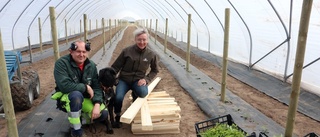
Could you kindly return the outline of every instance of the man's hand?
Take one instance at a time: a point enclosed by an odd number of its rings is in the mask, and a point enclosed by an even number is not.
[[[100,116],[100,104],[98,103],[96,103],[93,108],[91,116],[91,122],[93,122],[93,120],[99,118]]]
[[[145,86],[147,83],[145,79],[140,79],[138,82],[138,86]]]
[[[93,89],[88,85],[86,85],[87,87],[87,91],[90,96],[90,99],[92,99],[94,95]]]

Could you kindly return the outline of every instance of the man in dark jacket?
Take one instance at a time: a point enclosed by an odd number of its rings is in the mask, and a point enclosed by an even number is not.
[[[81,128],[82,124],[87,124],[94,121],[102,121],[106,119],[108,113],[103,104],[103,95],[102,90],[98,81],[98,75],[96,65],[95,63],[87,58],[88,54],[90,50],[90,45],[82,41],[79,40],[73,43],[72,43],[69,49],[70,54],[64,56],[59,59],[55,62],[54,71],[54,75],[56,86],[56,93],[50,98],[57,100],[58,104],[57,104],[60,109],[68,113],[68,119],[71,125],[71,136],[75,136],[79,137],[83,136],[83,132]]]
[[[147,29],[139,28],[134,31],[135,44],[124,49],[123,49],[121,53],[112,65],[111,67],[116,71],[116,73],[120,72],[118,78],[120,79],[116,88],[115,109],[114,111],[116,115],[115,119],[115,123],[114,127],[118,128],[121,126],[120,119],[120,115],[122,107],[122,103],[125,95],[131,88],[132,92],[132,96],[134,101],[137,97],[145,97],[148,93],[148,89],[147,84],[151,82],[159,71],[158,64],[159,60],[156,54],[147,47],[148,43],[148,39],[149,35]],[[147,72],[150,66],[150,70],[147,74]]]

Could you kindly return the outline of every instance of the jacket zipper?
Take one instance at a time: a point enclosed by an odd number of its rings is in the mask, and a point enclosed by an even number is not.
[[[142,54],[143,53],[138,53],[140,54],[139,57],[137,69],[135,69],[135,72],[133,77],[131,81],[133,82],[135,81],[133,81],[140,66],[140,62]],[[135,65],[135,60],[134,63]]]

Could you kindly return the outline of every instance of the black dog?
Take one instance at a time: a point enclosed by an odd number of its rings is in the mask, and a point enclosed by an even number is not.
[[[108,119],[107,119],[105,124],[107,129],[107,134],[113,134],[112,124],[113,125],[114,125],[114,121],[113,110],[115,98],[115,93],[113,87],[113,86],[117,84],[116,72],[112,68],[108,67],[106,68],[104,68],[99,71],[99,75],[98,79],[104,92],[104,103],[108,109],[110,122]]]

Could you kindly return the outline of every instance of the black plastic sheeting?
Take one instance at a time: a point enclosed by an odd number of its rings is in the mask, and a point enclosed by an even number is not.
[[[237,79],[253,87],[271,97],[289,106],[290,100],[291,88],[291,84],[282,81],[272,76],[257,70],[250,69],[246,66],[242,64],[231,62],[233,61],[228,61],[228,74]],[[313,93],[307,91],[301,88],[300,91],[298,110],[301,113],[306,115],[315,120],[320,121],[320,96]],[[222,67],[222,58],[214,55],[208,52],[203,51],[193,47],[191,49],[192,53],[213,63],[217,66]],[[176,42],[173,38],[169,38],[169,41],[182,50],[187,51],[186,43],[182,42]],[[159,34],[160,37],[163,37],[163,34]]]
[[[189,72],[186,71],[186,62],[182,59],[168,50],[166,54],[164,54],[163,46],[159,44],[155,45],[151,42],[149,42],[150,47],[159,55],[161,61],[169,70],[179,82],[180,85],[191,95],[194,100],[198,105],[208,116],[213,118],[230,114],[238,126],[248,133],[257,132],[255,133],[263,132],[267,132],[267,135],[279,135],[284,133],[284,128],[282,127],[271,119],[267,117],[259,111],[237,96],[233,94],[228,90],[226,90],[226,99],[229,103],[222,103],[220,100],[220,84],[213,80],[196,68],[190,64],[189,67]]]
[[[50,98],[55,91],[52,91],[52,93],[48,95],[44,101],[32,112],[25,118],[21,120],[18,126],[18,134],[23,136],[34,137],[38,136],[55,137],[64,137],[69,136],[69,126],[70,128],[69,122],[65,119],[67,119],[67,115],[63,112],[56,109],[56,101]],[[105,67],[109,66],[108,64],[111,59],[111,56],[119,40],[121,40],[124,31],[121,31],[120,36],[117,36],[112,39],[112,43],[109,42],[105,44],[105,47],[100,50],[95,54],[91,58],[97,65],[98,70]],[[33,54],[34,62],[53,55],[53,48],[48,48],[42,53],[37,53]],[[67,45],[60,45],[60,51],[68,50],[69,46]],[[23,56],[23,60],[28,60],[30,56]],[[93,35],[98,35],[102,33],[98,33]]]

